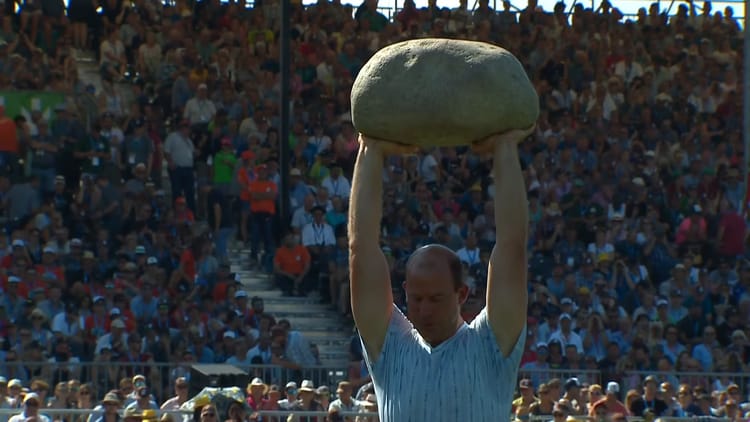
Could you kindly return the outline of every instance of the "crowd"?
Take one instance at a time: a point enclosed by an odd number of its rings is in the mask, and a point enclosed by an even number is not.
[[[594,11],[577,2],[569,15],[563,2],[545,12],[532,0],[517,10],[507,1],[496,12],[486,0],[470,11],[465,1],[452,11],[434,2],[419,10],[410,0],[389,20],[372,0],[355,7],[322,0],[311,6],[293,5],[291,87],[293,118],[290,139],[279,140],[279,13],[277,0],[253,4],[179,1],[166,6],[152,0],[116,1],[71,0],[66,7],[61,1],[5,1],[0,36],[0,90],[48,90],[65,92],[67,100],[47,115],[38,109],[12,117],[0,106],[0,190],[6,230],[0,238],[2,285],[0,324],[3,374],[26,385],[41,378],[56,386],[71,379],[86,379],[100,396],[123,377],[143,373],[162,399],[186,368],[156,369],[161,362],[215,362],[276,364],[293,369],[316,364],[315,349],[287,323],[264,313],[262,300],[249,298],[231,273],[227,258],[233,240],[251,247],[253,268],[270,274],[285,295],[320,294],[321,299],[348,318],[346,211],[358,135],[350,121],[349,90],[361,66],[379,47],[413,37],[452,37],[497,43],[518,56],[538,90],[542,110],[535,134],[520,146],[530,208],[528,338],[521,370],[540,391],[560,371],[573,376],[587,391],[587,398],[567,400],[581,411],[604,382],[649,398],[649,384],[671,385],[670,407],[685,385],[699,405],[708,394],[713,412],[744,401],[727,392],[736,385],[746,395],[747,380],[733,377],[749,370],[750,264],[747,260],[742,130],[742,33],[729,7],[716,13],[709,3],[682,2],[670,17],[655,4],[628,20],[606,0]],[[401,287],[406,257],[419,245],[438,241],[458,251],[472,292],[463,310],[468,321],[482,308],[487,264],[493,240],[493,180],[487,160],[464,148],[445,148],[387,161],[382,247],[392,267],[393,291],[400,307],[406,307]],[[94,50],[102,82],[101,90],[79,77],[77,57]],[[291,220],[280,221],[277,210],[280,172],[290,172]],[[348,375],[355,389],[369,382],[357,342],[353,340]],[[290,142],[292,168],[279,168],[279,142]],[[652,399],[622,413],[659,412]],[[92,361],[102,365],[84,371],[76,363]]]
[[[294,412],[324,412],[326,420],[333,422],[342,421],[371,422],[377,407],[372,384],[355,392],[351,383],[344,381],[339,382],[336,391],[336,397],[332,398],[328,386],[321,386],[316,388],[312,380],[303,380],[299,386],[293,381],[286,383],[283,389],[276,385],[268,385],[260,378],[254,378],[242,392],[222,394],[222,400],[208,394],[189,397],[190,384],[187,378],[181,376],[175,379],[174,388],[165,399],[158,399],[150,388],[146,376],[138,374],[131,378],[122,378],[119,388],[106,392],[101,400],[93,399],[93,385],[76,381],[59,383],[51,392],[49,384],[41,380],[35,380],[29,388],[24,388],[20,380],[0,377],[0,409],[7,411],[0,416],[1,421],[22,422],[32,419],[38,422],[108,422],[116,421],[133,422],[177,422],[181,421],[210,422],[230,421],[234,422],[259,421],[271,422],[308,420],[305,416],[297,418]]]

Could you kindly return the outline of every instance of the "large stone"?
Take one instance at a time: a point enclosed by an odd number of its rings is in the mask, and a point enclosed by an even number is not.
[[[539,116],[539,102],[537,94],[522,65],[511,53],[497,46],[479,42],[443,39],[417,39],[394,44],[380,50],[363,66],[354,83],[351,95],[353,124],[360,133],[378,139],[420,146],[448,146],[465,145],[492,135],[514,129],[525,129],[534,124]]]

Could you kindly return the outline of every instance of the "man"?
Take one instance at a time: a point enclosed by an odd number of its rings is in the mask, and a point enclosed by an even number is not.
[[[194,156],[197,151],[193,142],[190,136],[190,123],[186,121],[182,121],[179,125],[176,131],[169,134],[166,139],[164,147],[165,157],[169,166],[169,172],[172,189],[173,200],[184,196],[191,211],[195,212],[196,208],[195,203],[195,187]]]
[[[512,402],[512,411],[516,418],[516,419],[525,420],[529,418],[531,406],[537,404],[538,400],[535,394],[533,385],[530,379],[522,379],[519,383],[519,388],[520,396]]]
[[[290,233],[285,236],[283,246],[277,249],[274,259],[274,271],[277,285],[285,296],[297,295],[298,296],[304,296],[307,292],[307,287],[305,281],[307,275],[310,269],[311,259],[306,247],[298,243],[297,236]]]
[[[631,416],[642,417],[648,410],[657,417],[662,416],[667,409],[668,411],[668,405],[662,400],[657,397],[658,387],[657,379],[652,375],[648,375],[644,381],[644,394],[631,402],[628,410],[629,410]]]
[[[161,410],[175,410],[179,409],[181,405],[187,401],[189,392],[187,380],[183,377],[178,377],[175,382],[175,391],[176,395],[164,402],[161,406]]]
[[[35,393],[29,393],[24,396],[23,403],[23,411],[19,414],[12,416],[8,422],[24,422],[28,420],[33,420],[37,422],[51,422],[50,418],[45,415],[39,413],[41,402],[39,396]]]
[[[382,212],[381,198],[384,160],[387,154],[405,152],[406,148],[362,136],[354,173],[349,217],[351,290],[352,309],[376,392],[380,420],[384,422],[416,420],[492,420],[511,413],[510,407],[519,364],[525,343],[527,304],[527,259],[526,254],[528,219],[526,204],[526,190],[516,144],[531,134],[531,129],[493,136],[475,146],[477,152],[492,151],[494,156],[496,242],[490,261],[486,295],[487,305],[469,326],[461,317],[461,308],[468,296],[468,288],[462,277],[462,263],[454,252],[444,246],[433,244],[418,249],[407,261],[404,286],[408,305],[408,320],[394,304],[389,269],[379,241]],[[468,390],[454,389],[459,379],[472,379],[476,389]]]
[[[307,248],[311,258],[311,267],[309,275],[311,282],[315,284],[315,288],[321,289],[321,293],[324,300],[329,301],[328,277],[325,278],[326,283],[322,283],[322,276],[326,275],[328,268],[328,261],[330,254],[336,243],[336,238],[332,227],[326,222],[324,218],[326,210],[321,206],[315,206],[311,211],[313,218],[312,222],[307,224],[302,228],[301,237],[301,243]]]
[[[604,406],[608,415],[621,414],[628,415],[629,412],[623,403],[618,398],[619,390],[620,392],[619,384],[615,382],[608,382],[606,389],[606,394],[604,398],[600,399],[597,403],[603,403]],[[589,416],[594,416],[593,411],[593,405],[592,409],[589,413]]]
[[[248,187],[250,194],[251,230],[251,249],[253,258],[260,258],[259,244],[262,238],[264,249],[262,264],[263,268],[270,272],[272,264],[274,250],[273,219],[276,212],[276,201],[278,193],[278,188],[275,182],[269,178],[268,171],[268,166],[265,164],[261,164],[255,167],[256,178],[250,182]]]
[[[100,415],[92,414],[92,421],[97,422],[116,422],[120,420],[118,413],[121,403],[119,397],[114,392],[110,392],[105,395],[99,408],[104,411]]]
[[[343,412],[360,412],[362,408],[362,403],[361,403],[352,397],[353,387],[351,383],[347,381],[342,381],[338,383],[337,393],[338,398],[329,404],[328,411]],[[352,420],[350,417],[345,420]]]

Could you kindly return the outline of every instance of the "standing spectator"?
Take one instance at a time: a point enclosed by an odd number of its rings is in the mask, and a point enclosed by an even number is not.
[[[256,179],[251,181],[248,187],[250,194],[250,209],[252,221],[252,233],[251,238],[252,256],[256,259],[260,259],[259,242],[263,240],[264,251],[262,260],[260,260],[261,268],[263,268],[268,272],[272,265],[274,249],[273,218],[276,212],[276,203],[278,192],[277,184],[268,178],[268,167],[265,163],[255,167]]]
[[[185,197],[188,208],[193,212],[196,212],[195,197],[195,193],[194,154],[197,152],[194,144],[190,137],[190,123],[187,121],[181,121],[176,131],[170,133],[165,142],[164,149],[165,157],[169,165],[173,201],[179,197]]]

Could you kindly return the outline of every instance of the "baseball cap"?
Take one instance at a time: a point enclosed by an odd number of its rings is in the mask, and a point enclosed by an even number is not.
[[[620,389],[618,383],[614,382],[609,382],[607,385],[606,389],[606,393],[610,394],[618,394]]]
[[[574,377],[567,379],[564,385],[564,388],[566,391],[573,388],[578,388],[582,387],[578,379]]]
[[[519,383],[519,389],[526,389],[533,388],[533,384],[531,380],[529,379],[522,379]]]
[[[234,297],[236,299],[243,298],[247,298],[248,296],[247,292],[244,290],[239,290],[235,292]]]

